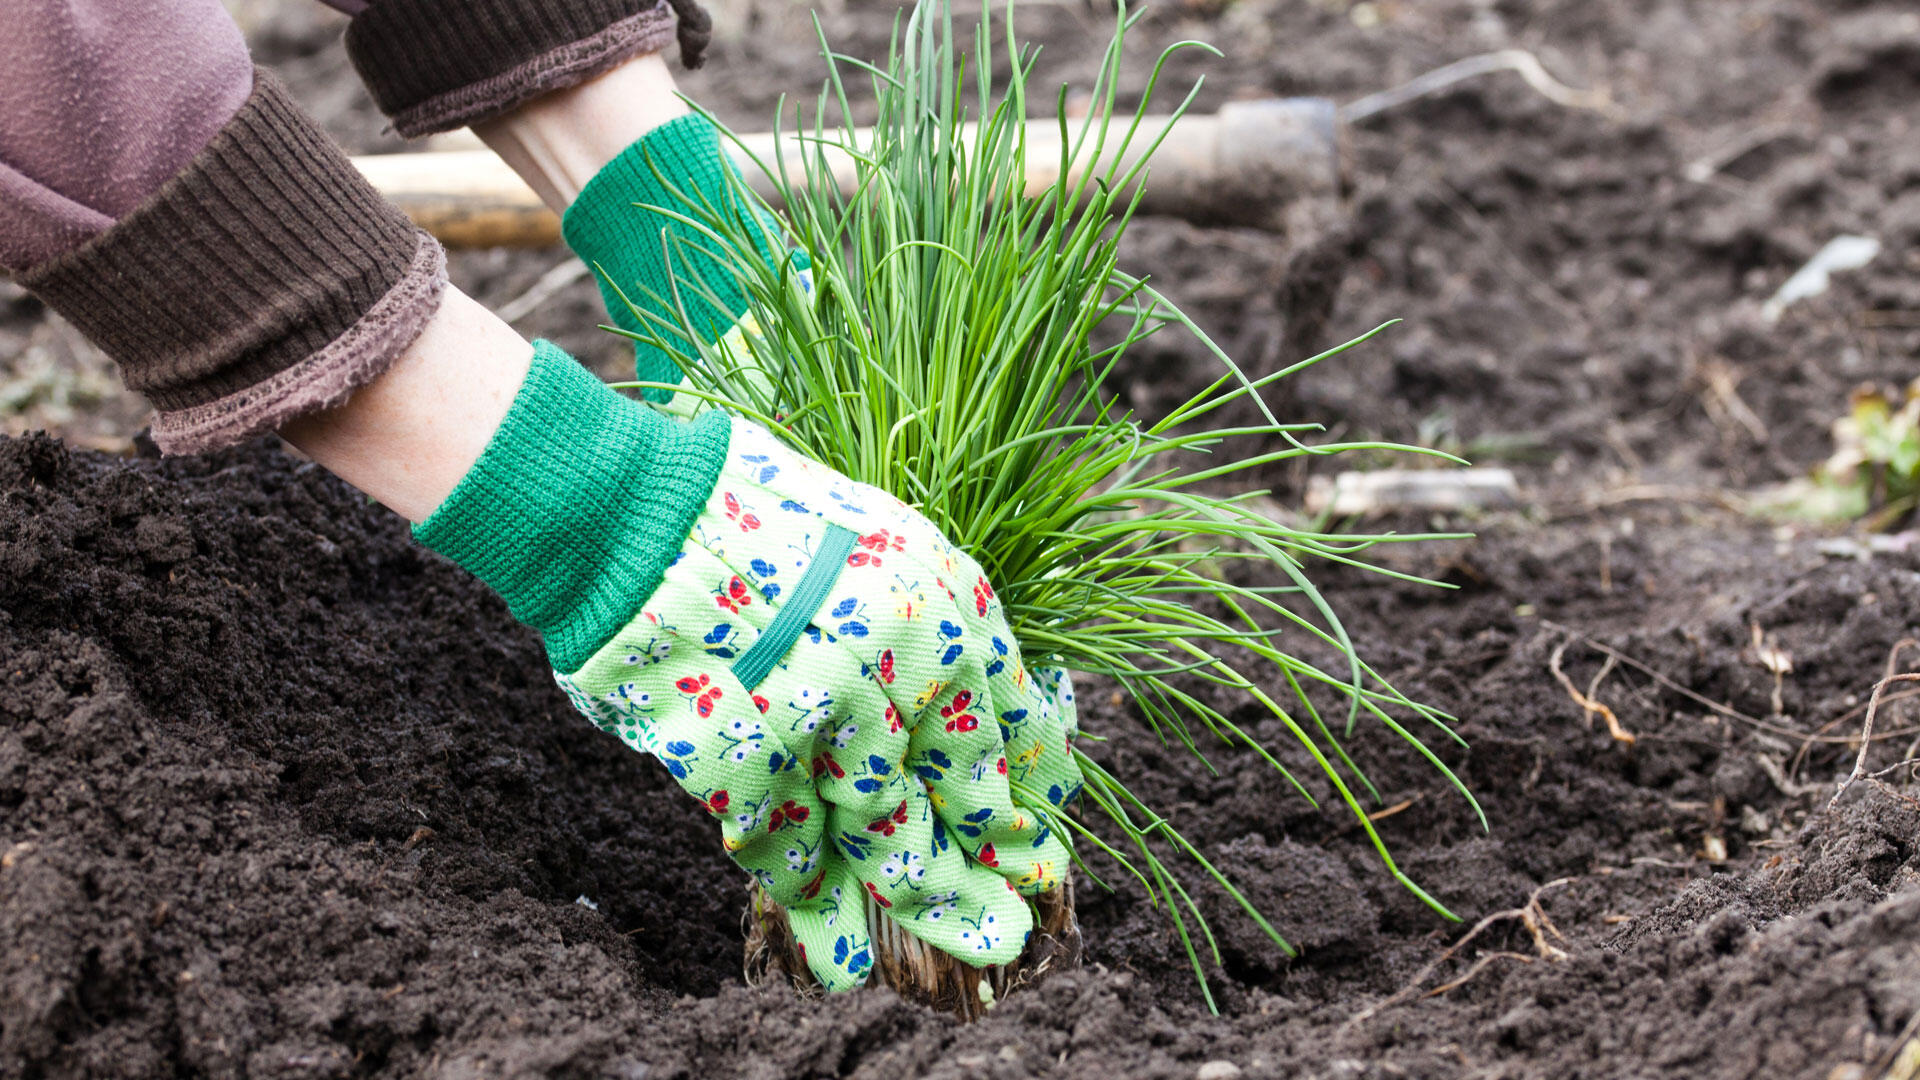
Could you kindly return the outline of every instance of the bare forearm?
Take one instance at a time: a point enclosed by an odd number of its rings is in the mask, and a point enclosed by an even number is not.
[[[526,377],[533,347],[483,306],[450,286],[436,314],[390,368],[338,408],[302,415],[279,429],[282,437],[330,471],[409,520],[424,521],[479,458]]]

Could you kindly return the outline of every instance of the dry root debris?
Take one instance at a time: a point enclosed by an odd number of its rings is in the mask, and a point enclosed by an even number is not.
[[[1384,1011],[1414,998],[1439,996],[1468,983],[1496,960],[1512,960],[1529,965],[1537,959],[1552,963],[1566,960],[1568,953],[1552,941],[1567,941],[1539,903],[1547,891],[1567,885],[1576,879],[1569,877],[1552,880],[1535,888],[1522,906],[1486,915],[1465,935],[1428,964],[1400,991],[1358,1013],[1343,1026],[1343,1031],[1349,1031]],[[1535,956],[1509,951],[1482,953],[1463,975],[1421,993],[1420,989],[1432,975],[1492,925],[1509,920],[1518,920],[1531,935],[1535,949]]]
[[[902,929],[900,924],[869,898],[865,911],[874,962],[868,986],[887,986],[904,998],[953,1015],[965,1023],[977,1019],[1012,992],[1040,981],[1054,970],[1078,966],[1082,953],[1082,937],[1075,910],[1072,880],[1070,873],[1059,887],[1031,898],[1035,919],[1034,931],[1023,953],[1009,964],[977,968],[931,947]],[[746,917],[745,977],[750,986],[783,977],[803,996],[824,994],[801,956],[784,910],[755,883],[749,886],[750,904]]]
[[[1550,672],[1566,690],[1571,698],[1583,711],[1590,728],[1593,715],[1597,714],[1605,720],[1609,733],[1616,742],[1631,746],[1636,742],[1636,736],[1624,728],[1611,708],[1596,699],[1599,685],[1616,665],[1616,659],[1610,655],[1584,694],[1563,671],[1562,659],[1571,641],[1563,641],[1553,652],[1549,660]]]

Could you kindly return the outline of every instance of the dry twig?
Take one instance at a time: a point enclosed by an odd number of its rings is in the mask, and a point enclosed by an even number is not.
[[[1772,717],[1779,718],[1784,717],[1784,675],[1793,672],[1793,662],[1791,654],[1779,645],[1774,636],[1766,632],[1756,621],[1750,624],[1751,638],[1751,655],[1754,662],[1772,674],[1774,682],[1771,699]]]
[[[1904,768],[1912,768],[1916,773],[1920,773],[1920,757],[1909,757],[1873,773],[1867,774],[1861,779],[1872,780],[1878,780]]]
[[[1478,922],[1468,933],[1420,970],[1406,986],[1389,997],[1363,1010],[1341,1027],[1343,1032],[1358,1026],[1386,1009],[1412,998],[1423,984],[1438,968],[1456,955],[1486,929],[1499,921],[1519,920],[1532,936],[1538,959],[1556,963],[1567,958],[1567,952],[1548,941],[1549,936],[1560,941],[1566,940],[1540,905],[1541,896],[1549,890],[1569,884],[1576,879],[1569,877],[1552,880],[1533,890],[1525,905],[1489,914]],[[1468,982],[1495,959],[1509,958],[1531,963],[1535,958],[1512,952],[1496,952],[1484,955],[1462,976],[1419,996],[1429,997],[1444,993]]]
[[[1543,619],[1543,625],[1569,635],[1574,639],[1603,654],[1614,658],[1624,665],[1642,673],[1664,687],[1717,713],[1764,731],[1790,738],[1800,739],[1810,737],[1805,731],[1771,723],[1741,712],[1731,706],[1708,698],[1647,665],[1620,651],[1583,635],[1567,626]]]
[[[1441,995],[1471,981],[1486,967],[1496,960],[1509,959],[1530,965],[1535,958],[1519,953],[1502,951],[1484,954],[1478,958],[1465,974],[1426,992],[1422,997],[1432,997]]]
[[[1865,702],[1823,724],[1804,739],[1787,773],[1789,777],[1795,776],[1812,746],[1816,744],[1852,743],[1856,736],[1826,736],[1827,732],[1833,728],[1863,714],[1869,706]],[[1920,697],[1920,689],[1910,689],[1885,695],[1878,704],[1884,707],[1899,701]],[[1908,726],[1875,733],[1873,741],[1899,737],[1910,734],[1920,734],[1920,726]]]
[[[1887,795],[1915,809],[1920,811],[1920,799],[1896,789],[1870,774],[1862,779]]]
[[[1866,760],[1873,741],[1873,728],[1881,697],[1886,687],[1896,682],[1920,682],[1920,672],[1896,674],[1900,653],[1907,648],[1920,648],[1920,640],[1906,638],[1896,643],[1889,653],[1882,679],[1875,684],[1869,700],[1860,741],[1860,747],[1853,767],[1849,774],[1841,783],[1827,804],[1829,809],[1833,808],[1850,786],[1864,775]]]
[[[1916,1010],[1900,1033],[1893,1041],[1891,1049],[1876,1062],[1875,1071],[1881,1073],[1881,1080],[1912,1080],[1920,1075],[1920,1010]]]
[[[1810,138],[1808,131],[1800,124],[1777,124],[1745,132],[1733,141],[1688,163],[1682,170],[1683,177],[1694,183],[1706,183],[1714,179],[1722,170],[1738,159],[1777,140],[1790,137]]]
[[[1588,692],[1583,694],[1562,669],[1562,658],[1572,640],[1567,640],[1556,647],[1549,660],[1549,670],[1565,689],[1574,702],[1582,708],[1589,728],[1594,715],[1600,715],[1606,722],[1610,735],[1618,742],[1631,746],[1637,741],[1636,736],[1624,728],[1611,708],[1593,698],[1601,681],[1614,665],[1616,661],[1614,657],[1609,656],[1606,664],[1595,678]]]
[[[1722,490],[1693,488],[1674,485],[1652,484],[1629,484],[1589,495],[1582,500],[1584,509],[1590,512],[1622,504],[1638,502],[1683,503],[1709,505],[1735,513],[1745,514],[1748,510],[1747,503],[1737,496]]]
[[[1367,814],[1365,820],[1370,823],[1377,823],[1403,812],[1424,799],[1427,793],[1420,792],[1395,804]],[[1352,821],[1343,826],[1340,831],[1341,835],[1364,827],[1359,821]]]
[[[1770,430],[1738,393],[1739,373],[1728,361],[1715,358],[1699,363],[1698,370],[1702,404],[1711,421],[1726,434],[1730,428],[1738,427],[1756,443],[1763,446],[1771,442]],[[1728,443],[1734,442],[1729,433]]]

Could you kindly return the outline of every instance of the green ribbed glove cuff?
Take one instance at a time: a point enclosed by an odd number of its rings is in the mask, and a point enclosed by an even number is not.
[[[583,261],[596,268],[603,299],[615,326],[642,335],[660,332],[629,309],[628,303],[680,327],[680,315],[670,306],[675,294],[673,278],[679,278],[678,296],[691,326],[708,344],[720,340],[749,308],[749,298],[730,268],[705,253],[717,247],[696,229],[648,207],[667,207],[696,220],[727,203],[736,168],[723,149],[718,129],[704,116],[689,113],[652,130],[607,164],[590,180],[562,218],[564,240]],[[683,373],[668,353],[651,344],[636,341],[636,372],[640,381],[679,383]],[[772,240],[779,235],[777,224],[768,218],[759,254],[770,265],[774,264]],[[644,396],[659,403],[672,399],[671,391],[647,390]]]
[[[532,368],[512,407],[480,458],[438,509],[413,530],[418,541],[455,561],[502,594],[517,618],[543,632],[552,666],[567,673],[578,669],[651,597],[714,489],[729,443],[730,423],[724,413],[710,412],[689,423],[674,420],[613,391],[550,342],[536,342]]]

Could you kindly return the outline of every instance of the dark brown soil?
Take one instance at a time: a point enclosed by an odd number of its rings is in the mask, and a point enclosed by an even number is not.
[[[1920,162],[1906,110],[1920,84],[1920,21],[1902,4],[1645,0],[1373,4],[1374,28],[1343,3],[1244,0],[1215,15],[1156,8],[1146,36],[1225,43],[1204,105],[1241,93],[1325,93],[1345,101],[1463,55],[1522,44],[1571,84],[1609,87],[1623,115],[1573,113],[1498,75],[1404,108],[1353,133],[1352,227],[1303,251],[1255,233],[1143,222],[1130,252],[1236,353],[1263,366],[1396,315],[1409,321],[1388,340],[1295,379],[1291,408],[1354,433],[1447,441],[1522,470],[1527,508],[1467,522],[1481,539],[1391,548],[1389,564],[1459,586],[1449,593],[1346,572],[1325,582],[1365,655],[1405,690],[1459,716],[1470,750],[1443,750],[1487,808],[1489,833],[1414,753],[1367,728],[1354,742],[1382,792],[1381,830],[1407,872],[1465,919],[1447,924],[1394,884],[1341,810],[1314,811],[1249,754],[1212,752],[1218,776],[1199,774],[1097,684],[1081,695],[1104,758],[1196,839],[1303,952],[1286,962],[1210,887],[1191,880],[1222,939],[1210,1018],[1170,929],[1134,887],[1081,891],[1090,962],[965,1029],[880,991],[813,1003],[739,981],[742,889],[697,809],[658,768],[577,720],[548,678],[537,643],[484,588],[410,542],[399,521],[271,445],[184,461],[114,458],[33,435],[0,446],[0,1076],[1193,1076],[1210,1061],[1271,1077],[1880,1077],[1920,1012],[1920,799],[1895,775],[1824,808],[1891,647],[1920,628],[1920,557],[1830,560],[1812,534],[1778,531],[1718,509],[1713,493],[1798,473],[1825,454],[1824,428],[1855,380],[1910,375],[1919,352]],[[753,29],[726,39],[691,89],[743,124],[818,77],[801,25],[784,9],[738,6]],[[338,23],[295,6],[253,25],[255,45],[345,138],[384,147],[332,40]],[[1880,234],[1881,260],[1767,328],[1757,303],[1831,234]],[[1084,73],[1103,22],[1076,5],[1034,5],[1026,17],[1057,71]],[[593,334],[598,304],[584,282],[523,322],[614,370],[620,347]],[[558,253],[460,255],[455,276],[484,301],[506,302],[562,256]],[[1875,769],[1912,755],[1920,711],[1902,699],[1881,710]],[[873,49],[891,10],[860,2],[827,20],[837,42]],[[1616,744],[1549,672],[1561,646],[1565,675],[1616,711],[1637,742]],[[1199,358],[1170,341],[1140,365],[1146,407]],[[61,331],[14,298],[0,313],[13,356]],[[1560,938],[1504,917],[1442,961],[1471,926],[1539,898]],[[1777,129],[1700,183],[1686,165]],[[1793,660],[1776,685],[1753,629]]]

